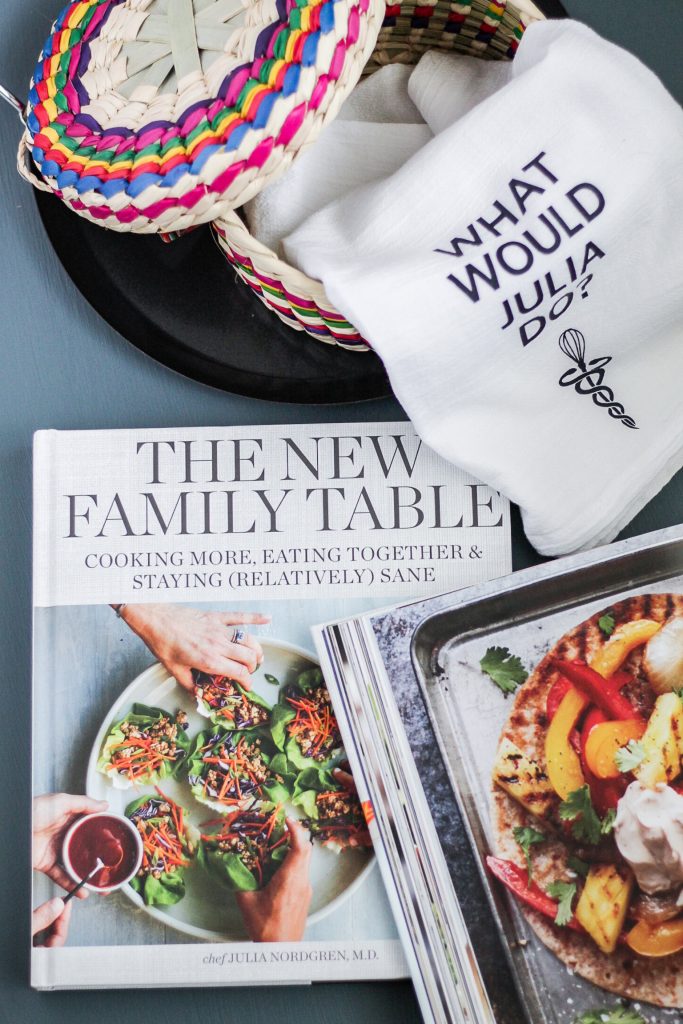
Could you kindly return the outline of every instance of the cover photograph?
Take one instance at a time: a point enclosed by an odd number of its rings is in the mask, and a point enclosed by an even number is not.
[[[407,423],[37,433],[34,451],[33,910],[32,984],[38,988],[221,985],[404,977],[407,966],[368,830],[373,808],[357,790],[337,717],[310,635],[313,623],[502,576],[510,571],[509,507],[499,494],[449,466],[421,443]],[[84,886],[64,903],[63,898],[82,881]]]
[[[513,574],[504,579],[317,628],[318,648],[361,795],[374,803],[370,828],[426,1021],[456,1024],[665,1024],[682,1019],[683,995],[683,528],[675,527]]]

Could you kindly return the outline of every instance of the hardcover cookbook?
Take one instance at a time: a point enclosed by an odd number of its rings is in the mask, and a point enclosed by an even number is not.
[[[683,783],[683,528],[676,527],[517,573],[505,579],[317,628],[319,652],[361,798],[372,801],[371,833],[426,1021],[492,1024],[663,1024],[680,1020],[683,1006]]]
[[[310,626],[321,617],[343,617],[396,601],[474,584],[511,571],[508,502],[426,449],[408,423],[353,424],[37,433],[34,455],[33,910],[32,984],[39,988],[250,984],[403,977],[408,971],[367,828],[372,809],[358,797],[334,707],[310,639]],[[73,899],[62,898],[83,881]]]

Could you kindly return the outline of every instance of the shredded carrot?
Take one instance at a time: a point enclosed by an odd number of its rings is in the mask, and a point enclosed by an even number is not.
[[[143,844],[143,868],[150,871],[161,866],[165,873],[171,868],[188,866],[189,862],[183,855],[182,834],[182,809],[163,793],[158,786],[155,788],[164,801],[168,803],[171,809],[170,815],[161,819],[158,825],[151,819],[144,819],[140,822]],[[175,830],[171,830],[171,824]]]
[[[278,812],[280,808],[278,807],[272,814],[270,818],[269,822],[267,826],[266,836],[266,840],[269,840],[273,830]]]
[[[220,802],[224,799],[227,790],[230,783],[230,776],[226,773],[224,777],[221,789],[218,793],[217,798]]]
[[[288,733],[296,738],[305,732],[312,732],[315,738],[311,746],[311,754],[316,755],[320,752],[324,744],[332,737],[334,732],[338,732],[338,724],[327,702],[322,708],[309,698],[303,696],[299,698],[287,697],[288,702],[296,711],[295,717],[287,726]]]
[[[208,765],[218,765],[217,774],[220,780],[216,788],[216,797],[219,801],[223,801],[227,794],[235,794],[240,801],[244,797],[243,786],[245,781],[250,781],[256,789],[260,791],[262,785],[251,767],[250,757],[260,757],[260,751],[253,747],[249,750],[248,743],[243,736],[230,751],[224,741],[219,745],[215,742],[203,746],[202,763]],[[207,790],[208,782],[204,778],[204,794]]]

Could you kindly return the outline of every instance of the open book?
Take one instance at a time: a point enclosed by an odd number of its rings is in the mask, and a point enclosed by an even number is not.
[[[513,574],[505,579],[315,627],[316,644],[361,798],[367,802],[370,830],[425,1021],[452,1024],[660,1024],[679,1019],[683,1000],[683,909],[675,839],[683,821],[683,678],[683,527],[676,527]],[[653,818],[660,800],[665,812]]]

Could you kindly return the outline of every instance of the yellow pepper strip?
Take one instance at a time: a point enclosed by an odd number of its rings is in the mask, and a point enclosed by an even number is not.
[[[589,700],[572,687],[563,698],[547,730],[545,744],[545,756],[549,780],[554,789],[564,801],[571,792],[581,788],[585,783],[580,760],[569,741],[569,735],[583,710],[589,704]]]
[[[683,949],[683,917],[653,925],[641,921],[630,930],[626,937],[626,941],[636,954],[649,957],[658,957],[669,956]]]
[[[570,745],[569,735],[581,713],[590,702],[573,687],[564,697],[546,733],[545,754],[549,780],[561,799],[566,799],[571,792],[586,784],[579,757]],[[605,678],[609,678],[618,670],[632,650],[648,641],[661,627],[661,623],[648,619],[639,619],[621,625],[589,661],[590,667]],[[614,765],[614,774],[602,777],[616,777],[619,773]]]
[[[621,666],[633,649],[644,644],[656,633],[661,629],[662,624],[649,619],[639,619],[625,623],[617,628],[602,647],[593,657],[590,662],[591,667],[603,677],[608,678],[614,674]]]
[[[637,740],[641,738],[645,730],[645,722],[639,719],[618,721],[609,721],[597,725],[590,731],[585,748],[585,755],[588,767],[599,779],[618,778],[620,772],[615,762],[615,755],[619,749],[627,744],[631,740]]]

